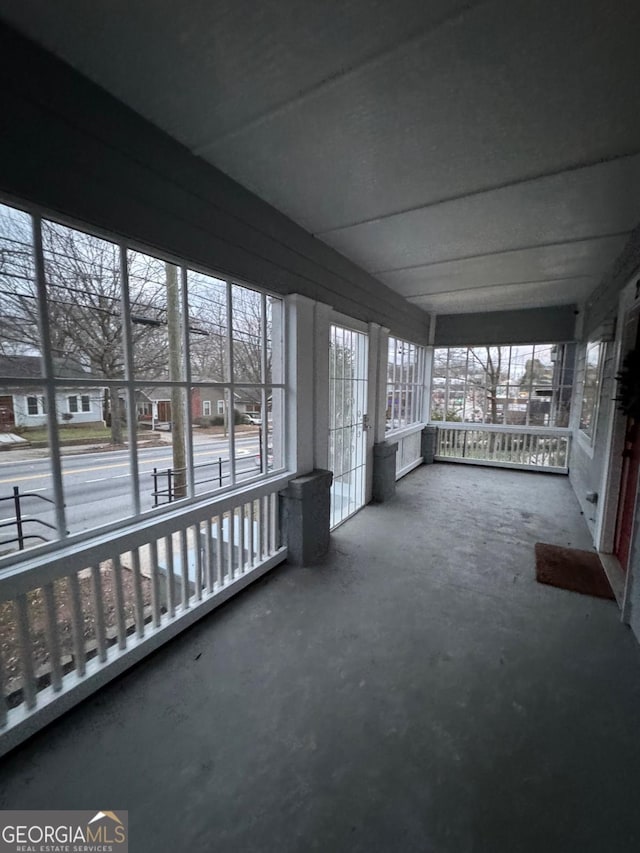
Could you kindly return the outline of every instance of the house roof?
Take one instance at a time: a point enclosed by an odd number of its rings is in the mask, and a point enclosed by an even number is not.
[[[13,378],[43,378],[42,360],[40,356],[22,355],[0,355],[0,377]],[[99,381],[100,377],[95,377],[80,364],[71,358],[53,358],[55,374],[58,378],[95,379]]]

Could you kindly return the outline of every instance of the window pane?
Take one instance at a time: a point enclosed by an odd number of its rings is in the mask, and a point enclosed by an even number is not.
[[[262,366],[264,354],[263,347],[263,297],[260,293],[234,284],[232,288],[233,326],[232,332],[233,340],[233,374],[235,382],[261,383],[265,381]]]
[[[20,548],[27,549],[58,538],[54,505],[54,496],[46,410],[44,403],[44,389],[40,387],[25,389],[18,385],[5,385],[0,393],[0,422],[5,430],[15,432],[39,449],[27,450],[28,459],[20,452],[5,453],[0,471],[0,515],[3,525],[0,529],[0,556],[12,553]],[[16,513],[14,499],[16,488],[23,521],[23,540],[19,541],[20,532],[15,522]],[[63,447],[66,442],[61,436]]]
[[[139,483],[142,512],[187,496],[188,467],[187,404],[186,388],[150,384],[137,394],[137,412],[139,436],[138,447]],[[145,432],[149,430],[149,439],[145,439]]]
[[[188,307],[190,354],[192,379],[196,381],[224,382],[229,380],[227,350],[228,346],[227,323],[227,285],[224,281],[189,270],[187,274],[188,286]]]
[[[42,234],[50,332],[52,348],[54,375],[59,378],[97,378],[120,379],[124,377],[119,249],[116,245],[83,232],[43,220]]]
[[[0,372],[1,376],[23,378],[27,376],[38,378],[43,374],[39,357],[41,353],[38,323],[38,308],[33,259],[31,217],[25,213],[0,204]]]
[[[199,495],[231,485],[230,444],[230,433],[233,425],[229,423],[227,405],[227,389],[213,386],[198,386],[191,389],[191,404],[193,428],[194,480],[195,494]],[[196,416],[196,413],[204,409],[210,410],[211,414]]]
[[[586,349],[585,360],[583,391],[580,420],[580,429],[590,437],[594,435],[597,416],[597,407],[599,395],[600,375],[600,365],[602,353],[602,344],[598,342],[589,342]]]
[[[270,414],[267,410],[270,404],[267,391],[262,388],[235,386],[235,441],[236,477],[238,481],[245,481],[255,477],[264,471],[264,465],[262,455],[263,438],[267,433]]]
[[[184,356],[182,338],[182,308],[180,270],[174,265],[136,251],[127,251],[134,369],[135,378],[179,380],[184,379]]]

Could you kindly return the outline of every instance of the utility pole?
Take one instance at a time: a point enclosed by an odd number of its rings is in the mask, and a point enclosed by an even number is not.
[[[167,323],[169,354],[169,381],[180,381],[182,377],[182,357],[180,311],[180,292],[178,280],[177,268],[168,262],[165,266],[166,274],[167,309]],[[186,497],[187,492],[185,430],[185,417],[183,395],[183,389],[171,386],[171,419],[173,462],[173,494],[175,499]]]

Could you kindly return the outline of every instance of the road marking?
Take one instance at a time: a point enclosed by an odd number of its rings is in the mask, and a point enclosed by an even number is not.
[[[113,470],[118,468],[129,467],[129,459],[122,462],[68,470],[63,470],[61,475],[68,476],[106,470]],[[0,484],[12,484],[34,480],[48,478],[52,475],[49,472],[41,474],[35,474],[18,477],[13,477],[0,479]],[[166,456],[158,459],[148,459],[138,460],[145,465],[153,465],[159,462],[163,462],[170,461],[171,456]],[[215,451],[211,450],[194,453],[194,457],[208,456]],[[84,482],[98,482],[96,480]],[[125,474],[121,477],[128,476],[130,474]],[[249,454],[250,450],[243,453]],[[141,473],[152,473],[150,471]]]

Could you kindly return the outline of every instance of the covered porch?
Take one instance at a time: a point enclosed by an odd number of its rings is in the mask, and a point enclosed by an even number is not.
[[[567,477],[442,463],[421,467],[398,482],[396,497],[383,505],[370,505],[334,532],[330,557],[313,569],[279,565],[244,592],[49,726],[5,758],[0,786],[0,809],[94,808],[96,804],[129,810],[132,850],[191,850],[214,839],[215,851],[510,851],[633,851],[640,841],[636,793],[640,784],[640,740],[637,736],[640,695],[640,649],[614,603],[536,584],[533,545],[538,541],[591,549],[592,540]]]

